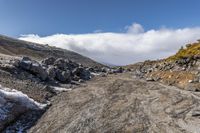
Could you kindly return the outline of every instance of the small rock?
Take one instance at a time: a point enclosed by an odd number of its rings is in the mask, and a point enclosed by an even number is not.
[[[78,81],[79,83],[83,83],[85,81],[83,79],[79,79]]]
[[[193,80],[188,80],[189,83],[193,83]]]
[[[120,68],[117,68],[115,72],[118,73],[123,73],[124,69],[122,67],[118,67]]]
[[[154,79],[150,77],[146,78],[146,81],[154,81]]]

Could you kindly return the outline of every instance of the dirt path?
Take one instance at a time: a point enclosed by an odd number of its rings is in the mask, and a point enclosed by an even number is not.
[[[38,132],[42,133],[61,132],[73,133],[77,132],[84,133],[109,133],[113,132],[150,133],[188,133],[199,133],[200,129],[200,93],[194,92],[184,91],[174,87],[169,86],[165,86],[155,82],[148,82],[136,79],[135,79],[128,73],[124,73],[126,74],[111,75],[107,77],[98,77],[90,81],[85,85],[69,92],[65,92],[52,99],[52,105],[49,109],[38,122],[29,132],[35,133]]]

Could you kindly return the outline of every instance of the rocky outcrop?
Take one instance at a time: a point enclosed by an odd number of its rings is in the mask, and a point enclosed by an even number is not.
[[[23,69],[23,70],[30,71],[28,72],[32,73],[38,77],[42,80],[46,80],[48,76],[46,71],[39,62],[32,60],[28,57],[23,57],[22,59],[18,61],[17,59],[14,64],[16,65],[14,66],[18,66]],[[17,64],[18,62],[18,65]]]
[[[38,62],[29,58],[30,57],[23,57],[19,60],[15,60],[13,63],[13,66],[15,66],[34,75],[39,78],[43,81],[48,80],[57,80],[61,82],[63,82],[70,83],[71,79],[75,79],[74,76],[76,76],[76,78],[85,80],[89,80],[91,77],[90,71],[86,67],[82,67],[82,65],[80,64],[78,64],[69,60],[64,60],[66,59],[60,58],[56,59],[52,57],[42,60],[41,63]]]
[[[59,58],[57,59],[53,57],[50,57],[45,59],[40,62],[37,61],[29,58],[30,57],[23,57],[20,59],[14,59],[16,60],[10,62],[10,65],[30,73],[30,74],[35,75],[38,79],[39,77],[42,81],[49,80],[55,80],[59,81],[63,83],[70,83],[71,80],[79,81],[80,80],[87,80],[91,79],[92,76],[91,73],[100,73],[113,74],[120,73],[124,72],[124,69],[121,67],[112,68],[106,67],[100,68],[94,67],[83,67],[83,65],[81,64],[79,64],[68,59]]]
[[[142,63],[135,69],[134,74],[137,77],[146,79],[148,81],[158,81],[164,83],[168,85],[174,85],[180,88],[188,90],[200,90],[199,85],[200,87],[200,57],[198,56],[193,56],[189,57],[185,57],[178,59],[174,61],[161,60],[159,61],[147,61]]]

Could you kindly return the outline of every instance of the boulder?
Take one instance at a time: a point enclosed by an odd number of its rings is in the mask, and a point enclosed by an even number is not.
[[[30,68],[32,64],[32,60],[28,57],[22,57],[22,58],[19,63],[19,67],[20,67],[25,70],[30,70]]]
[[[16,59],[14,59],[12,64],[14,65],[12,66],[19,67],[20,63],[20,60]]]
[[[54,66],[58,67],[59,69],[64,70],[66,66],[66,63],[64,59],[63,58],[59,58],[55,60],[57,61],[54,62]]]
[[[72,78],[72,80],[76,81],[80,81],[78,80],[81,78],[76,75],[75,74]]]
[[[114,68],[113,73],[123,73],[124,69],[121,67],[119,67],[115,69]]]
[[[51,67],[47,68],[47,70],[46,70],[49,78],[52,79],[54,79],[56,76],[56,68],[53,66],[49,66]]]
[[[70,71],[63,71],[58,69],[56,72],[56,79],[62,82],[66,82],[64,81],[70,82],[71,80],[71,75]]]
[[[49,65],[53,65],[56,60],[54,57],[51,57],[47,58],[41,61],[42,64]]]
[[[24,70],[25,70],[31,73],[32,74],[36,75],[42,80],[46,80],[48,76],[47,73],[43,67],[36,61],[32,60],[28,57],[23,57],[19,62],[18,64],[20,65],[16,65],[14,66],[18,66]]]
[[[65,60],[65,64],[67,68],[65,69],[72,70],[77,67],[79,67],[79,64],[76,63],[70,60],[66,59]]]
[[[35,62],[36,63],[32,63],[32,64],[29,71],[30,71],[34,74],[38,76],[41,80],[46,80],[48,76],[47,72],[46,72],[44,68],[43,70],[43,68],[39,63]]]
[[[102,67],[104,68],[101,68],[101,72],[107,73],[106,72],[109,70],[105,67]]]
[[[82,67],[77,67],[79,68],[75,68],[72,72],[72,74],[77,76],[81,78],[81,79],[88,80],[91,78],[91,74],[89,70],[87,70]]]
[[[86,70],[90,71],[91,72],[95,72],[94,68],[90,67],[86,68]]]

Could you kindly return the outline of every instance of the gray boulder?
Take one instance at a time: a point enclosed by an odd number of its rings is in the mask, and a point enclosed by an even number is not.
[[[36,75],[38,77],[42,80],[46,80],[48,76],[47,73],[43,67],[36,61],[32,60],[28,57],[24,57],[17,63],[20,65],[16,65],[14,66],[18,66],[24,70],[25,70],[31,73],[32,74]]]
[[[30,70],[30,68],[32,64],[32,60],[28,57],[22,57],[21,61],[20,59],[19,65],[22,69],[29,70]]]
[[[124,69],[122,67],[118,67],[118,68],[112,70],[113,73],[123,73]]]
[[[62,82],[67,82],[65,81],[70,82],[71,80],[71,75],[70,71],[63,71],[58,69],[56,72],[56,79]]]
[[[34,74],[38,76],[40,78],[42,79],[40,80],[46,80],[48,76],[47,72],[46,72],[44,68],[43,70],[43,68],[40,64],[36,62],[37,63],[32,63],[31,68],[30,66],[30,71]]]
[[[41,61],[43,62],[40,63],[47,65],[53,65],[56,60],[54,57],[50,57],[48,58],[47,58]]]
[[[64,59],[63,58],[59,58],[55,60],[57,61],[54,62],[54,66],[58,67],[59,69],[64,70],[66,66],[66,63]]]
[[[88,80],[91,78],[91,74],[89,70],[87,70],[82,67],[77,67],[79,68],[75,68],[72,72],[72,74],[77,76],[81,78],[81,79]]]
[[[56,76],[56,68],[52,66],[51,65],[48,69],[47,67],[47,72],[48,76],[50,79],[54,79]]]

